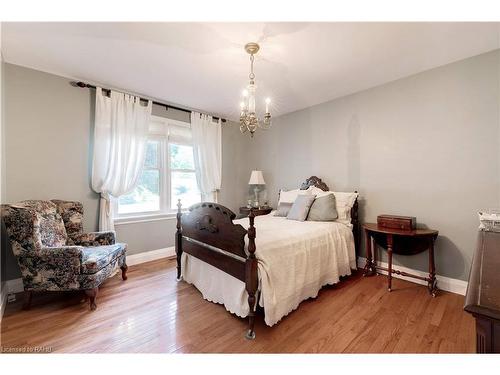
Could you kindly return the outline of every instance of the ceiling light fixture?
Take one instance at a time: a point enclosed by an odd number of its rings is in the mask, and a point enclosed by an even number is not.
[[[250,54],[250,66],[249,83],[247,87],[243,92],[243,100],[240,104],[240,130],[243,134],[248,130],[252,138],[254,133],[259,128],[266,130],[271,127],[271,115],[269,111],[270,98],[265,98],[265,111],[264,118],[261,122],[256,115],[255,102],[256,85],[255,84],[255,75],[253,71],[254,55],[259,51],[260,47],[257,43],[250,42],[246,44],[244,48],[247,53]]]

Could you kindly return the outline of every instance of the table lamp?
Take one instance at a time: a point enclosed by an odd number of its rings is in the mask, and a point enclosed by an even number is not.
[[[263,186],[265,186],[265,181],[263,177],[262,171],[257,170],[253,170],[251,173],[250,179],[248,184],[254,186],[253,191],[255,195],[255,203],[256,207],[259,207],[259,196],[258,198],[259,191],[261,191]]]

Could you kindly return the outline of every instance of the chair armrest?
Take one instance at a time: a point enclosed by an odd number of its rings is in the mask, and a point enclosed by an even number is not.
[[[43,247],[38,251],[37,256],[39,259],[48,263],[60,264],[63,263],[73,263],[77,261],[79,265],[82,259],[83,253],[83,247],[79,246],[61,246],[59,247]]]
[[[104,231],[102,232],[97,232],[81,233],[72,235],[71,238],[75,245],[90,247],[107,245],[111,245],[115,244],[115,231]]]

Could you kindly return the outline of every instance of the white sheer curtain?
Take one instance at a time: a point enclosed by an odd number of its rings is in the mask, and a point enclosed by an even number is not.
[[[222,163],[221,126],[221,119],[214,123],[211,116],[202,114],[195,112],[191,112],[191,122],[193,145],[195,167],[198,186],[202,196],[202,200],[218,202],[218,192],[221,187]]]
[[[146,107],[140,103],[140,98],[117,92],[111,91],[110,97],[104,96],[101,88],[97,87],[96,92],[95,123],[93,160],[92,167],[92,189],[101,194],[99,222],[99,230],[114,230],[113,215],[111,204],[112,199],[128,193],[136,187],[144,162],[148,131],[151,116],[152,102],[148,101]]]

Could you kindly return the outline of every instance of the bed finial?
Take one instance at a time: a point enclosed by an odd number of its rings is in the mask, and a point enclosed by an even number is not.
[[[246,290],[248,294],[249,314],[249,328],[244,338],[251,340],[255,339],[254,325],[256,304],[256,293],[258,285],[257,270],[257,260],[255,254],[256,246],[255,244],[256,232],[254,224],[255,214],[251,208],[249,215],[249,222],[250,224],[247,232],[248,234],[248,250],[249,254],[246,261]]]
[[[182,245],[182,233],[181,220],[182,214],[181,207],[182,209],[181,199],[178,199],[178,201],[177,205],[178,209],[176,217],[177,217],[177,221],[176,228],[177,228],[175,240],[175,246],[177,265],[177,281],[182,281],[181,267]]]

